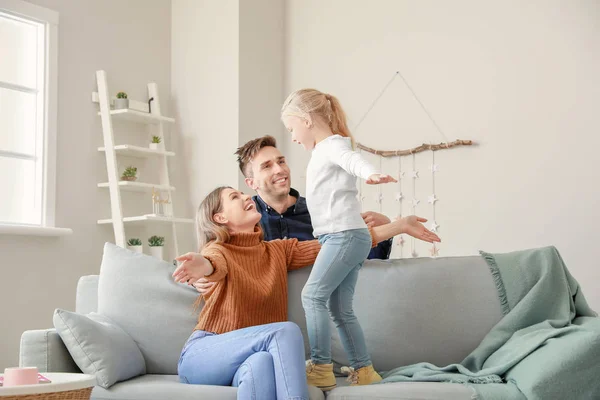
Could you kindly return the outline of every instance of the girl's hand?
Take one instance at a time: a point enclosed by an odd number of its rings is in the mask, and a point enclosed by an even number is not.
[[[403,231],[407,234],[418,239],[431,243],[436,242],[441,242],[441,241],[437,234],[434,233],[427,229],[422,223],[427,221],[427,219],[413,215],[406,217],[402,218],[404,225]]]
[[[373,174],[366,180],[366,184],[380,184],[392,182],[397,182],[397,180],[389,175],[383,174]]]
[[[182,262],[176,269],[172,275],[175,281],[181,283],[186,283],[190,285],[207,275],[209,275],[213,272],[213,268],[210,262],[200,254],[191,252],[190,252],[176,258],[177,261]]]

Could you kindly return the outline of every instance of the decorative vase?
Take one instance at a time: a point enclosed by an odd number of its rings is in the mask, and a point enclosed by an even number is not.
[[[150,246],[150,255],[157,258],[161,260],[163,260],[163,247],[165,246]]]
[[[128,249],[131,251],[138,253],[143,253],[143,245],[138,245],[136,246],[128,246]]]
[[[129,107],[129,99],[125,98],[116,98],[114,101],[114,109],[128,109]]]

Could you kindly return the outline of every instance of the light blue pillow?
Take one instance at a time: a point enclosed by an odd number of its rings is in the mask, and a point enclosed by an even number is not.
[[[117,382],[126,380],[146,373],[146,365],[142,354],[135,342],[127,333],[109,318],[96,312],[84,315],[59,309],[55,309],[53,320],[54,326],[75,362],[82,372],[96,376],[97,384],[104,388],[108,388]]]

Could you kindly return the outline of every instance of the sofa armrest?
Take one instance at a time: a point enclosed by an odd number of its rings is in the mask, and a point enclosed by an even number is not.
[[[44,330],[33,330],[25,331],[21,336],[19,360],[20,367],[37,367],[40,372],[72,372],[79,373],[81,372],[73,360],[67,349],[55,329],[48,329]]]

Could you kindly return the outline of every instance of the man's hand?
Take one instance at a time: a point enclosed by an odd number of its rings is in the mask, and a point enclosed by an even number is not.
[[[201,254],[190,252],[176,258],[177,262],[178,261],[183,263],[178,267],[176,269],[172,275],[176,282],[185,283],[191,285],[199,279],[211,274],[214,270],[212,264],[205,258]]]
[[[193,285],[200,294],[204,295],[210,291],[216,283],[214,282],[210,282],[206,279],[204,278],[200,278],[202,279],[197,280]]]
[[[422,224],[428,220],[427,219],[413,215],[406,217],[402,218],[398,221],[403,224],[403,232],[413,237],[430,243],[437,242],[441,242],[441,241],[437,234],[433,233]]]
[[[392,182],[397,182],[397,180],[389,175],[383,174],[373,174],[366,180],[366,184],[380,184]]]
[[[368,211],[361,214],[361,215],[364,221],[367,225],[369,227],[374,227],[379,226],[390,223],[391,221],[389,218],[382,214],[370,211]]]

